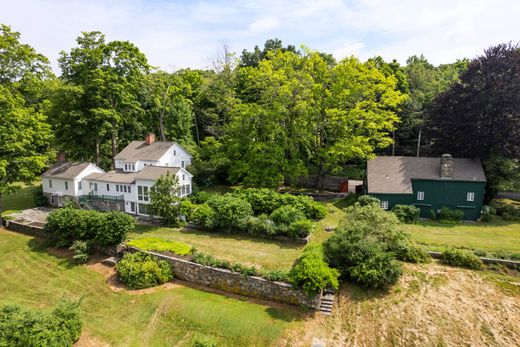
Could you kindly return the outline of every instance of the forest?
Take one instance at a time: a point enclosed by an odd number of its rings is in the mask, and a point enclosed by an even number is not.
[[[57,152],[64,152],[69,160],[91,161],[106,169],[113,167],[113,157],[133,139],[143,139],[146,133],[154,132],[161,141],[177,141],[195,157],[191,169],[199,186],[220,183],[242,184],[248,186],[279,187],[289,179],[313,174],[319,189],[324,175],[341,174],[346,165],[359,165],[376,155],[437,156],[445,152],[458,156],[481,158],[485,166],[489,197],[498,190],[520,189],[520,52],[518,46],[508,43],[494,45],[473,60],[462,58],[450,64],[433,65],[422,55],[410,56],[404,65],[377,56],[364,61],[352,56],[338,61],[330,54],[303,46],[285,45],[278,39],[267,40],[264,45],[236,54],[224,44],[215,55],[211,68],[165,71],[150,65],[145,54],[129,41],[108,41],[102,32],[83,32],[77,38],[75,48],[59,52],[59,76],[53,73],[49,60],[23,41],[20,33],[6,25],[0,25],[0,195],[8,193],[20,182],[34,180],[55,158]]]

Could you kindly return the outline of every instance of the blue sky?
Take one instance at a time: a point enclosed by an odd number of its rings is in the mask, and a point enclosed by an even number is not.
[[[252,49],[256,44],[262,47],[266,39],[278,37],[286,44],[305,45],[313,49],[331,53],[339,59],[353,54],[363,59],[380,54],[387,60],[396,59],[403,64],[408,56],[422,53],[434,64],[447,63],[463,57],[472,58],[482,53],[485,48],[498,43],[520,41],[520,1],[442,0],[435,1],[389,0],[343,1],[339,0],[321,1],[281,1],[269,0],[247,1],[97,0],[0,0],[0,22],[11,26],[22,34],[22,39],[50,58],[56,71],[59,50],[67,50],[75,45],[75,39],[81,31],[99,30],[106,34],[108,40],[128,40],[136,44],[147,56],[151,64],[167,70],[189,67],[206,68],[224,41],[238,54],[245,48]]]

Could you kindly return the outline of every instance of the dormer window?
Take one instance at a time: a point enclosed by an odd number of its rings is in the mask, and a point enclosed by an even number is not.
[[[174,157],[176,154],[176,150],[173,151]]]

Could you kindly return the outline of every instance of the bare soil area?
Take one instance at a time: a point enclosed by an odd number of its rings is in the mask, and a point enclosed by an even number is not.
[[[424,265],[405,265],[405,273],[398,284],[389,292],[366,290],[350,285],[344,285],[341,289],[331,317],[322,316],[309,319],[301,329],[289,333],[286,344],[294,346],[309,346],[314,337],[325,339],[327,346],[520,346],[520,278],[494,273],[465,270],[432,263]]]

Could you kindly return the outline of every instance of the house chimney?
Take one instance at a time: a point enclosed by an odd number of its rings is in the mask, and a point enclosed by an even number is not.
[[[447,179],[452,178],[454,167],[453,157],[449,154],[443,154],[441,157],[441,178]]]
[[[59,152],[57,155],[57,160],[58,162],[62,162],[66,161],[66,157],[64,152]]]
[[[145,139],[147,144],[149,145],[153,143],[154,141],[155,143],[155,137],[154,133],[149,133],[147,134]]]

